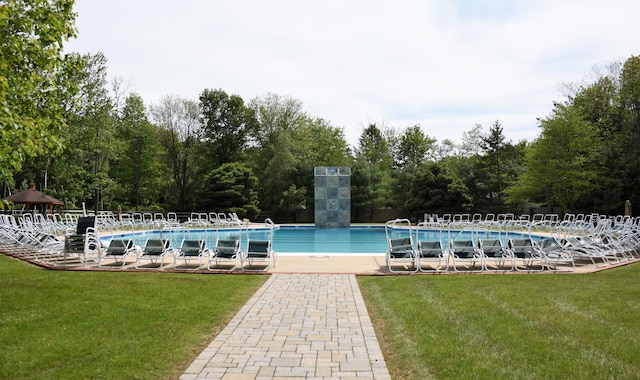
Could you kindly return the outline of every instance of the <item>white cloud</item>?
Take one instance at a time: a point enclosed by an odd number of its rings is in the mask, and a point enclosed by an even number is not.
[[[508,140],[532,139],[537,136],[536,118],[548,115],[554,101],[561,98],[558,88],[559,82],[580,80],[596,65],[638,54],[637,43],[640,27],[633,17],[640,12],[640,3],[631,0],[595,1],[422,1],[418,0],[384,1],[297,1],[293,0],[175,1],[114,0],[110,1],[77,0],[79,38],[68,43],[68,50],[94,53],[101,50],[108,57],[110,73],[131,82],[131,90],[140,94],[147,103],[156,102],[166,93],[196,98],[204,88],[220,88],[228,93],[241,95],[246,101],[269,92],[291,96],[302,101],[307,112],[344,128],[349,142],[355,144],[364,126],[372,121],[399,128],[420,124],[431,137],[459,141],[463,133],[478,123],[487,128],[499,118]]]

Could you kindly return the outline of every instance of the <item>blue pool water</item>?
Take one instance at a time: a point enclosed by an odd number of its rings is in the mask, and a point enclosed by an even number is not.
[[[316,228],[312,226],[284,226],[274,230],[273,247],[278,254],[293,255],[383,255],[387,252],[387,237],[383,226],[356,227],[337,229]],[[136,245],[143,246],[148,238],[161,238],[170,239],[172,246],[178,248],[181,244],[183,239],[205,239],[208,247],[212,248],[218,239],[222,239],[241,236],[242,248],[246,247],[247,231],[243,230],[197,230],[154,231],[134,234],[134,241]],[[450,239],[476,240],[476,236],[470,231],[448,233],[435,230],[420,230],[417,240],[413,229],[412,237],[416,243],[420,240],[440,240],[446,248]],[[248,230],[248,239],[267,240],[269,233],[267,229]],[[481,238],[500,238],[505,244],[507,237],[504,232],[483,232]],[[408,236],[407,230],[393,230],[389,233],[391,238]],[[509,237],[522,237],[522,234],[510,232]],[[107,241],[112,238],[108,236],[103,238]],[[116,235],[121,237],[126,235]]]

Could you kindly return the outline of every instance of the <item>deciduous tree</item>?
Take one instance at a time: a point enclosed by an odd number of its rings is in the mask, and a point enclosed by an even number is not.
[[[158,173],[158,137],[157,128],[149,122],[143,100],[140,96],[134,93],[129,95],[125,100],[121,116],[116,128],[116,136],[120,150],[118,157],[112,165],[112,175],[124,192],[122,201],[133,206],[137,212],[142,204],[149,205],[156,202],[158,193]]]
[[[73,11],[74,0],[4,0],[0,5],[0,139],[0,178],[11,178],[12,174],[20,169],[26,158],[61,152],[63,144],[60,134],[65,125],[64,110],[65,100],[75,92],[75,83],[67,79],[80,68],[79,61],[65,59],[63,52],[63,43],[76,35],[75,24],[76,15]]]
[[[229,95],[221,89],[215,90],[205,89],[200,96],[200,104],[204,131],[203,136],[208,144],[207,155],[213,168],[222,164],[239,160],[247,145],[249,132],[256,129],[257,121],[253,110],[245,106],[243,99],[237,95]]]
[[[167,95],[162,98],[159,104],[151,106],[151,117],[160,128],[159,139],[162,150],[161,157],[169,174],[168,186],[165,190],[165,198],[171,200],[168,204],[180,211],[194,208],[194,195],[199,181],[197,176],[199,157],[198,153],[201,144],[202,126],[199,121],[200,113],[199,104],[195,101],[177,96]]]

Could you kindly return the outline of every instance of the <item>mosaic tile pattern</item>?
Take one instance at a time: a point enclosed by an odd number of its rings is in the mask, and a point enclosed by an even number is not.
[[[315,215],[314,219],[316,227],[350,227],[351,218],[350,167],[314,167],[314,174],[315,181],[314,183]]]

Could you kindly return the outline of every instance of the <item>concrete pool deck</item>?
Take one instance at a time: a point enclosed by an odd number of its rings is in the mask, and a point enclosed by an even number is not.
[[[487,275],[512,274],[569,274],[592,273],[602,271],[640,261],[640,257],[629,260],[604,266],[598,266],[586,261],[576,262],[575,272],[554,272],[549,270],[539,271],[513,271],[509,270],[487,271],[478,271],[458,273],[449,268],[449,271],[416,273],[407,270],[390,273],[387,267],[384,255],[278,255],[278,264],[267,271],[243,271],[240,267],[240,261],[235,269],[231,271],[212,269],[207,269],[206,258],[202,268],[188,270],[183,268],[173,269],[173,257],[169,256],[165,259],[163,267],[158,268],[135,269],[135,257],[129,258],[124,266],[116,266],[98,267],[97,261],[85,263],[76,258],[68,258],[65,266],[62,257],[55,258],[55,262],[40,261],[26,258],[23,251],[14,251],[6,247],[0,247],[0,252],[48,269],[78,271],[120,271],[180,273],[208,274],[333,274],[376,275],[466,275],[470,274]],[[114,262],[109,260],[106,264]]]

